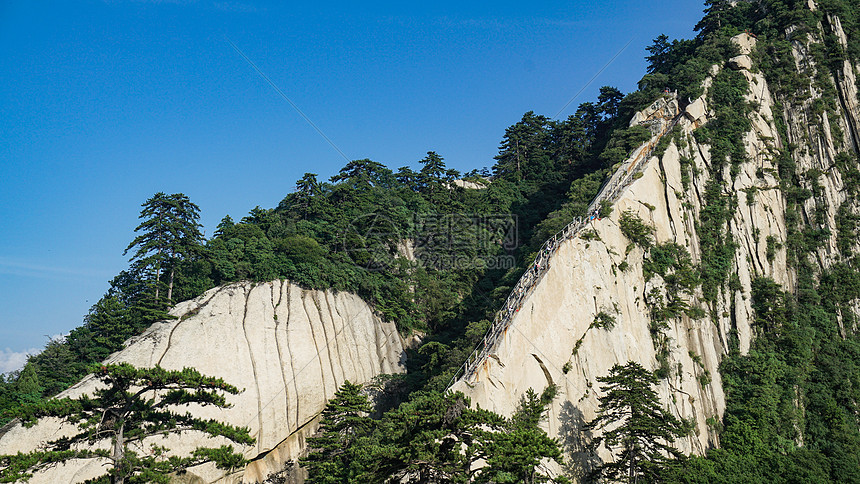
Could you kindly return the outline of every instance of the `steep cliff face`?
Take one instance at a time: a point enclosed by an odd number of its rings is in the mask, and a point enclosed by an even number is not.
[[[226,476],[212,465],[199,466],[188,473],[187,482],[261,482],[270,474],[280,470],[303,450],[305,437],[315,430],[316,418],[344,380],[366,383],[378,374],[404,372],[402,342],[393,324],[383,323],[361,299],[351,294],[304,290],[286,280],[259,284],[239,283],[213,289],[196,299],[179,304],[170,313],[178,319],[156,323],[141,335],[129,341],[126,348],[110,357],[108,363],[126,362],[143,367],[158,365],[168,369],[195,368],[205,374],[216,375],[245,390],[227,399],[231,409],[196,408],[195,414],[250,428],[257,442],[255,446],[244,449],[245,457],[252,460],[245,470]],[[31,450],[46,440],[54,439],[67,430],[55,422],[47,421],[28,429],[16,424],[0,437],[0,455]],[[95,475],[102,463],[73,461],[36,475],[30,482],[37,483],[80,482]],[[192,449],[199,444],[199,436],[186,433],[157,442],[175,450]],[[92,392],[96,380],[87,378],[60,395],[74,397]]]
[[[606,376],[613,364],[636,360],[663,376],[658,390],[664,404],[678,416],[695,422],[695,434],[676,443],[680,450],[699,454],[720,443],[715,427],[727,406],[718,367],[723,357],[734,349],[745,355],[755,337],[752,285],[755,278],[769,277],[788,291],[794,291],[798,278],[785,249],[792,221],[786,219],[786,196],[780,184],[778,156],[790,145],[797,172],[814,176],[801,179],[814,195],[804,202],[801,217],[836,231],[838,211],[847,198],[842,174],[835,164],[839,151],[857,149],[858,118],[857,67],[846,61],[836,72],[826,72],[838,91],[838,103],[825,113],[815,109],[815,92],[805,100],[784,99],[772,93],[764,74],[757,69],[756,39],[744,33],[734,38],[741,54],[711,69],[702,98],[687,101],[664,152],[644,161],[644,167],[614,203],[611,215],[591,222],[577,236],[562,243],[549,262],[549,267],[525,300],[492,353],[480,363],[476,372],[452,387],[472,398],[472,404],[510,415],[527,389],[557,384],[560,391],[545,423],[548,433],[559,438],[568,454],[569,474],[582,476],[595,460],[583,450],[591,437],[582,426],[594,418],[600,393],[597,377]],[[742,77],[748,87],[744,100],[753,108],[746,116],[751,124],[742,141],[746,162],[718,164],[713,158],[714,147],[696,130],[717,118],[713,86],[723,74]],[[679,287],[677,274],[685,265],[702,268],[703,258],[714,256],[711,230],[721,230],[733,247],[726,279],[717,286]],[[643,248],[624,237],[621,218],[638,219],[653,230],[655,248]],[[796,69],[814,76],[817,68],[807,54],[810,45],[821,41],[814,33],[792,44]],[[673,113],[679,103],[669,95],[635,117],[631,123],[648,125],[655,112]],[[674,267],[654,271],[655,250],[681,248],[689,254],[689,263],[676,256]],[[815,250],[819,268],[824,268],[840,257],[835,234]],[[707,225],[713,218],[714,187],[728,203],[728,217],[716,227]],[[831,17],[818,30],[831,33],[843,44],[847,41],[837,18]],[[615,319],[613,328],[594,324],[601,315]],[[615,173],[634,169],[635,160],[630,160]],[[611,458],[604,448],[597,458]]]

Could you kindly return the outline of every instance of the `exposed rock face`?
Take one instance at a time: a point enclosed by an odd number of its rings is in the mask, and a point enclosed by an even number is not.
[[[379,374],[403,372],[403,345],[394,325],[382,322],[360,298],[351,294],[304,290],[286,281],[275,281],[261,284],[239,283],[213,289],[196,299],[179,304],[170,312],[179,319],[156,323],[141,335],[129,341],[126,348],[107,359],[111,363],[126,362],[143,367],[158,365],[170,369],[193,367],[205,374],[218,376],[244,390],[241,394],[227,397],[233,407],[227,409],[197,408],[194,414],[249,428],[257,441],[255,446],[244,449],[245,457],[253,460],[246,469],[228,476],[211,465],[200,466],[187,473],[185,482],[262,482],[271,473],[282,470],[286,462],[296,458],[304,450],[304,438],[315,430],[318,415],[339,386],[346,380],[363,384]],[[0,437],[0,454],[28,451],[68,430],[54,421],[42,423],[28,430],[17,424]],[[36,475],[30,483],[80,482],[98,473],[100,462],[73,462]],[[174,450],[214,444],[200,441],[198,435],[184,434],[157,442]],[[91,392],[97,381],[89,377],[60,395],[74,397]]]
[[[665,294],[665,286],[659,275],[646,282],[642,264],[648,252],[631,244],[618,227],[623,212],[632,212],[653,229],[656,244],[675,243],[687,249],[696,265],[702,258],[698,225],[712,165],[709,145],[697,143],[692,131],[715,118],[707,93],[688,104],[676,128],[682,132],[660,157],[651,157],[641,177],[631,184],[615,203],[611,216],[590,223],[598,238],[574,238],[562,244],[543,277],[517,313],[494,353],[483,362],[473,377],[455,384],[453,390],[463,391],[477,405],[510,416],[527,388],[538,390],[555,383],[561,391],[550,409],[546,430],[561,440],[568,454],[569,474],[581,477],[594,461],[582,450],[590,437],[581,426],[594,418],[597,409],[600,383],[595,378],[607,375],[611,366],[632,360],[656,370],[658,350],[652,331],[653,292]],[[747,99],[758,107],[750,116],[752,128],[744,138],[747,160],[733,177],[726,166],[724,193],[736,195],[737,207],[726,228],[736,246],[731,272],[734,284],[726,284],[710,307],[703,302],[701,289],[686,299],[691,306],[711,309],[700,320],[684,315],[669,319],[663,334],[669,338],[668,374],[657,389],[665,405],[678,416],[695,421],[697,433],[676,443],[682,451],[702,454],[708,447],[720,445],[708,419],[720,419],[726,407],[718,366],[734,340],[745,355],[754,336],[751,283],[755,277],[765,276],[793,291],[796,277],[786,260],[786,203],[776,178],[775,151],[791,142],[801,148],[794,151],[799,173],[814,168],[820,171],[820,193],[803,208],[810,220],[817,205],[826,206],[822,223],[835,228],[836,209],[846,200],[841,177],[833,162],[838,152],[857,147],[859,110],[855,66],[847,62],[834,80],[840,95],[836,116],[816,115],[807,107],[778,111],[767,82],[752,62],[756,39],[744,34],[734,38],[742,54],[710,71],[713,76],[725,68],[740,71],[750,84]],[[799,71],[814,69],[806,55],[808,45],[795,41],[794,55]],[[829,265],[837,252],[833,236],[816,254],[822,267]],[[611,315],[618,321],[612,330],[590,327],[600,311]],[[828,27],[845,44],[838,19],[830,18]],[[789,139],[781,136],[773,116],[782,116]],[[633,125],[646,122],[648,111],[634,117]],[[712,76],[703,85],[708,89],[714,81]],[[605,450],[598,458],[609,459]]]
[[[460,187],[466,189],[476,189],[474,190],[486,189],[487,187],[486,185],[478,182],[469,181],[460,179],[453,180],[453,186]]]

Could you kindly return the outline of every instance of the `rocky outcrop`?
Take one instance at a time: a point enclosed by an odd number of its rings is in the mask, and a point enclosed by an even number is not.
[[[260,283],[239,283],[212,289],[196,299],[179,304],[170,313],[178,319],[155,323],[141,335],[128,341],[125,349],[107,359],[109,363],[126,362],[143,367],[158,365],[170,369],[193,367],[205,374],[217,376],[245,390],[227,400],[233,407],[226,409],[199,408],[192,410],[198,415],[249,428],[257,441],[255,446],[244,449],[245,456],[253,461],[243,470],[226,476],[211,465],[198,466],[184,476],[185,482],[262,482],[271,473],[282,470],[286,462],[293,460],[304,450],[304,438],[315,430],[318,416],[327,401],[345,380],[363,384],[379,374],[403,372],[403,345],[394,325],[382,322],[365,302],[353,294],[305,290],[287,281]],[[0,455],[31,450],[42,442],[56,438],[66,430],[55,420],[27,429],[15,424],[0,439]],[[73,461],[36,475],[30,483],[80,482],[97,474],[101,463]],[[174,450],[191,449],[201,444],[197,435],[183,434],[157,442]],[[74,397],[91,392],[96,381],[86,378],[59,396]]]
[[[510,416],[528,388],[539,390],[550,384],[558,385],[559,395],[551,406],[545,429],[565,445],[570,476],[582,476],[596,459],[611,458],[605,450],[595,457],[583,451],[591,436],[582,427],[595,416],[600,396],[598,377],[605,376],[613,365],[633,360],[653,369],[662,366],[666,372],[658,390],[663,402],[678,416],[695,422],[695,434],[676,443],[683,452],[700,454],[719,443],[714,427],[726,408],[718,364],[734,343],[746,354],[754,337],[751,287],[754,277],[768,276],[788,290],[794,290],[796,275],[787,262],[784,246],[787,237],[785,197],[779,186],[776,154],[790,143],[794,145],[799,172],[819,169],[817,195],[804,206],[806,220],[814,219],[817,206],[825,207],[822,224],[835,228],[836,210],[846,199],[840,174],[833,162],[838,151],[855,143],[858,117],[856,67],[848,63],[833,78],[840,95],[835,115],[816,115],[811,108],[779,110],[764,75],[752,63],[756,40],[744,33],[734,39],[741,53],[721,66],[715,66],[704,85],[707,91],[721,68],[740,71],[750,85],[747,99],[756,109],[750,115],[752,127],[743,140],[747,159],[734,174],[725,166],[723,194],[733,195],[738,205],[725,228],[735,246],[730,278],[713,301],[705,302],[700,288],[685,298],[689,307],[706,309],[668,318],[664,329],[655,332],[653,310],[667,294],[664,282],[658,275],[648,280],[642,266],[649,253],[626,238],[619,227],[622,213],[633,214],[653,229],[656,244],[677,243],[690,253],[693,265],[701,262],[700,221],[705,202],[705,189],[713,171],[709,145],[698,142],[692,132],[715,117],[707,92],[687,105],[664,154],[649,159],[642,173],[615,201],[611,216],[589,222],[588,236],[566,240],[549,261],[549,267],[525,300],[492,353],[482,361],[475,373],[451,387],[468,395],[474,404]],[[836,256],[835,236],[817,254],[823,268]],[[799,70],[811,68],[804,44],[796,41],[794,54]],[[593,324],[599,313],[609,314],[617,322],[612,328],[600,328]],[[829,27],[844,44],[838,30],[838,19],[829,19]],[[647,112],[636,115],[632,124],[645,123]],[[779,121],[786,127],[788,140],[780,134]],[[832,130],[831,121],[841,128]]]
[[[453,186],[458,187],[465,189],[471,189],[475,190],[486,189],[487,185],[478,181],[471,181],[459,179],[453,180]]]

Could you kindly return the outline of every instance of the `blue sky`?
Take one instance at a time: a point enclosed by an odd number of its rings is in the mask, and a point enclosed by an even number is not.
[[[0,372],[16,368],[26,352],[38,350],[51,338],[81,324],[82,317],[108,287],[107,282],[128,264],[122,253],[133,236],[141,203],[155,192],[183,192],[200,206],[207,235],[226,213],[238,220],[254,207],[275,207],[305,171],[331,177],[347,162],[231,48],[232,41],[351,159],[368,158],[396,167],[415,164],[431,149],[443,155],[448,166],[464,171],[491,165],[504,131],[528,110],[553,117],[629,40],[633,43],[560,115],[566,117],[581,102],[593,100],[600,86],[613,85],[628,93],[644,73],[644,49],[659,34],[689,39],[704,7],[700,2],[672,0],[657,4],[649,0],[521,2],[264,3],[232,1],[135,0],[74,1],[0,0],[0,284]]]

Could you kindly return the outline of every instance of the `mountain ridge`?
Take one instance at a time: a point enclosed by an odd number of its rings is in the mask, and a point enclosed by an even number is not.
[[[186,262],[183,295],[232,278],[270,279],[287,276],[297,287],[348,290],[363,297],[388,325],[423,335],[405,363],[409,373],[394,386],[393,409],[378,420],[389,430],[361,434],[353,465],[370,481],[428,482],[473,476],[471,464],[448,452],[450,440],[471,438],[452,431],[466,403],[507,416],[516,415],[531,390],[554,389],[541,429],[558,438],[568,457],[566,466],[550,466],[553,479],[565,474],[585,482],[591,471],[616,457],[587,427],[600,405],[599,379],[616,364],[635,360],[655,373],[661,402],[686,421],[690,433],[675,444],[690,456],[666,471],[666,482],[851,482],[860,480],[860,344],[857,333],[860,313],[860,273],[857,260],[860,205],[858,62],[857,8],[839,0],[747,2],[712,0],[695,39],[670,42],[660,37],[649,50],[649,71],[634,94],[603,88],[597,103],[584,103],[576,115],[560,123],[531,113],[506,131],[491,181],[483,190],[466,190],[436,152],[429,152],[419,173],[405,167],[396,173],[371,160],[354,160],[327,184],[309,173],[275,210],[256,209],[238,225],[226,218],[200,258]],[[606,178],[631,183],[578,232],[553,243],[554,257],[544,256],[544,241],[579,217],[589,217]],[[500,256],[517,258],[511,270],[423,265],[419,261],[448,260],[484,261]],[[339,381],[337,367],[350,366],[348,359],[319,367],[317,413]],[[261,448],[278,455],[276,440],[264,432],[264,396],[253,401]],[[649,112],[667,108],[678,122],[661,137],[648,128]],[[251,346],[267,337],[247,333],[242,317],[240,344],[221,353],[252,354]],[[520,248],[506,247],[510,220],[491,219],[501,212],[521,221]],[[420,423],[440,426],[404,438],[416,424],[408,411],[426,412]],[[258,382],[265,362],[251,358],[245,380]],[[301,301],[307,315],[330,303],[326,297]],[[468,209],[473,215],[464,226],[452,223]],[[489,174],[474,172],[462,179],[479,181]],[[284,367],[272,372],[286,388]],[[129,341],[141,348],[149,341],[142,336]],[[331,355],[331,349],[314,344],[317,353]],[[279,464],[303,451],[297,445]],[[489,226],[473,225],[473,220],[500,222]],[[118,284],[122,296],[136,286]],[[278,308],[272,289],[266,304]],[[274,352],[284,359],[277,337]],[[648,154],[643,164],[631,156]]]

